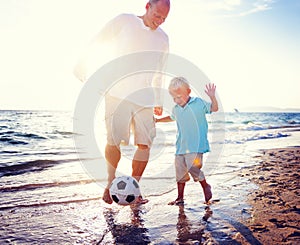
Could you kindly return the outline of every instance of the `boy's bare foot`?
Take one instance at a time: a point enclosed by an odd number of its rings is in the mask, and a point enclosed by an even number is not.
[[[110,196],[109,189],[107,188],[105,188],[102,198],[104,202],[106,202],[108,204],[112,204],[113,201]]]
[[[180,198],[181,199],[177,199],[174,201],[169,202],[168,205],[172,205],[183,206],[184,204],[184,200]]]
[[[211,187],[208,183],[207,186],[204,188],[203,188],[205,199],[206,204],[212,197]]]

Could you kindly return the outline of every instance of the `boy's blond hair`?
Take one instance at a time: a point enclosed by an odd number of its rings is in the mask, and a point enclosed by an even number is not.
[[[169,86],[169,90],[172,89],[176,89],[182,87],[184,87],[188,89],[190,88],[189,83],[186,78],[182,77],[177,77],[173,78],[170,82]]]

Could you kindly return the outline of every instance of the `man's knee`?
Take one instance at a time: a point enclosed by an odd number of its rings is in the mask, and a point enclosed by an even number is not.
[[[145,150],[150,149],[150,147],[148,145],[138,144],[137,143],[138,149]]]
[[[149,160],[150,152],[150,147],[146,145],[143,145],[139,144],[134,156],[134,160],[139,161],[147,161]]]

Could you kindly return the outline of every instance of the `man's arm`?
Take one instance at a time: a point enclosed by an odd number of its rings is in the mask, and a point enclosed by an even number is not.
[[[155,102],[154,113],[155,115],[160,116],[162,115],[163,111],[163,99],[164,101],[163,94],[163,88],[162,90],[165,80],[165,76],[163,72],[166,68],[169,51],[169,40],[167,36],[166,37],[166,42],[164,47],[164,51],[161,54],[158,64],[158,69],[157,73],[155,73],[152,81],[152,85],[154,89]]]
[[[155,118],[155,122],[173,122],[174,120],[169,116],[165,116],[167,117],[159,118]]]
[[[88,63],[90,58],[97,48],[107,42],[108,42],[114,38],[120,30],[122,25],[122,15],[120,15],[108,22],[96,36],[92,39],[87,47],[83,52],[74,68],[73,73],[80,81],[85,82],[87,79],[86,75],[87,77]]]

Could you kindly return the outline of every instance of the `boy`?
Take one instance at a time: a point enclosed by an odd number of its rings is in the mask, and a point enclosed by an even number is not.
[[[176,77],[171,80],[169,87],[169,92],[176,104],[173,109],[171,116],[156,119],[156,122],[169,122],[176,120],[178,130],[177,134],[175,160],[176,176],[178,195],[175,201],[170,202],[169,205],[184,205],[184,193],[185,183],[190,179],[189,174],[193,177],[194,181],[199,181],[203,189],[206,204],[212,197],[211,186],[207,183],[203,172],[201,171],[203,158],[203,153],[209,152],[209,146],[207,136],[208,126],[205,114],[218,111],[218,103],[215,94],[216,86],[213,84],[208,84],[205,91],[211,101],[210,103],[205,101],[198,97],[190,97],[191,90],[188,81],[182,77]]]

